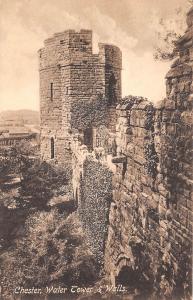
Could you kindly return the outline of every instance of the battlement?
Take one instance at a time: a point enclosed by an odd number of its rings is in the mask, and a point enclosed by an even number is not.
[[[120,50],[117,46],[109,44],[100,43],[98,44],[99,48],[99,59],[101,63],[106,65],[107,66],[113,66],[121,69],[122,67],[122,54]]]
[[[86,41],[91,43],[92,41],[92,31],[90,30],[81,29],[80,32],[76,32],[75,30],[69,29],[61,32],[55,33],[54,32],[53,36],[45,40],[44,43],[45,46],[55,42],[59,42],[59,44],[63,44],[63,39],[69,41],[69,44],[75,37],[79,43],[81,43]]]
[[[65,31],[56,33],[52,36],[44,41],[44,47],[38,51],[39,57],[40,69],[43,69],[47,67],[51,67],[54,65],[85,64],[87,62],[92,65],[99,66],[105,65],[109,67],[122,68],[122,57],[120,49],[117,46],[109,44],[99,43],[99,50],[98,54],[93,54],[92,45],[92,31],[90,30],[82,29],[78,32],[70,29]]]

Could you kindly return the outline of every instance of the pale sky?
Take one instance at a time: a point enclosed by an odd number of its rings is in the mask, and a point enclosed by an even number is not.
[[[93,35],[94,51],[97,52],[97,46],[98,42],[112,43],[118,46],[122,51],[123,58],[122,91],[123,96],[132,94],[146,97],[155,102],[165,97],[165,75],[169,69],[171,63],[156,62],[153,57],[154,46],[156,39],[156,31],[161,30],[159,22],[161,18],[167,21],[170,26],[175,26],[176,11],[180,6],[183,11],[187,11],[188,7],[186,0],[0,0],[0,110],[13,109],[30,109],[39,110],[39,90],[38,61],[37,50],[43,46],[43,41],[54,33],[69,29],[93,29]]]

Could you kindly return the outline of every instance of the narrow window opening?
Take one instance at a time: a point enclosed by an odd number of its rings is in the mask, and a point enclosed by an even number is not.
[[[54,140],[55,139],[51,138],[51,159],[53,159],[55,154],[54,151],[55,153],[54,144]]]
[[[122,179],[126,178],[125,177],[125,176],[127,169],[127,162],[124,162],[123,164],[122,175]]]
[[[50,83],[50,100],[53,101],[53,83]]]
[[[115,105],[117,101],[116,96],[116,83],[117,81],[113,73],[112,73],[109,79],[108,95],[109,101],[109,105]]]

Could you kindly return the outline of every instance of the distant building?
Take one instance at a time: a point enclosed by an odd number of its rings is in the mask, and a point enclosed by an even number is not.
[[[36,145],[39,141],[39,133],[35,132],[33,132],[29,129],[23,126],[24,127],[14,127],[7,129],[0,127],[0,147],[3,146],[13,146],[17,143],[22,142],[20,141],[27,140],[32,142]]]
[[[14,127],[22,127],[24,126],[24,122],[21,118],[21,120],[9,119],[5,119],[7,120],[0,120],[0,128],[5,128],[9,127],[7,128]]]
[[[12,112],[2,112],[0,116],[0,147],[9,147],[21,142],[21,141],[26,140],[30,141],[36,145],[39,143],[39,126],[37,122],[34,122],[30,124],[26,124],[25,117],[25,112],[24,114],[20,116],[19,111],[14,111]]]

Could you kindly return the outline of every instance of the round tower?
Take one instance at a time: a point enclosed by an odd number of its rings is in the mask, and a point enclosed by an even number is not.
[[[43,48],[39,50],[40,95],[41,137],[40,135],[41,147],[41,155],[43,160],[65,163],[71,163],[71,140],[74,130],[83,132],[85,137],[84,141],[92,150],[93,142],[93,128],[97,129],[100,125],[108,124],[108,128],[113,131],[115,130],[116,116],[116,106],[121,98],[121,52],[118,47],[111,45],[99,44],[99,54],[93,54],[92,49],[92,31],[88,30],[81,30],[78,33],[73,30],[69,30],[63,32],[54,34],[51,38],[45,40]]]

